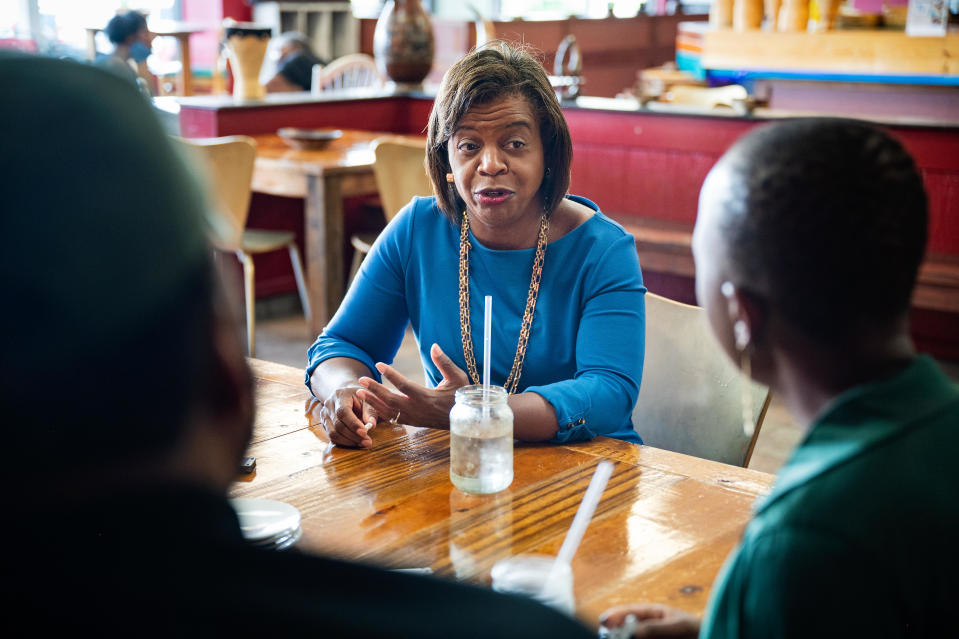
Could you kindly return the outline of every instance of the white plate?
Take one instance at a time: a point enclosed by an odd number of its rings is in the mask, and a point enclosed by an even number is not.
[[[297,529],[300,524],[300,513],[294,506],[280,501],[265,499],[238,498],[230,500],[238,516],[243,536],[247,539],[253,541],[261,541]]]

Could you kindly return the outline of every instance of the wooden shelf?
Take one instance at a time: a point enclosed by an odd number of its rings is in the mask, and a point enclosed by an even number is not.
[[[953,32],[944,37],[912,37],[898,31],[861,30],[835,31],[820,33],[779,33],[759,31],[738,32],[731,30],[712,30],[706,32],[703,39],[702,66],[706,69],[757,71],[764,70],[805,71],[819,71],[827,73],[853,73],[885,75],[955,75],[959,80],[959,32]]]
[[[314,51],[320,58],[329,62],[339,57],[359,51],[359,21],[353,16],[350,2],[287,2],[261,1],[253,6],[253,18],[255,22],[272,26],[275,35],[290,31],[296,31],[304,34],[311,40]]]

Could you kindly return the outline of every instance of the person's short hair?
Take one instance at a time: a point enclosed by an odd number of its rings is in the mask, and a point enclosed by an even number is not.
[[[572,146],[569,130],[558,101],[542,64],[526,50],[500,41],[492,41],[483,47],[472,51],[453,65],[446,73],[430,114],[427,137],[426,165],[440,209],[457,224],[466,205],[453,184],[447,182],[446,176],[451,170],[448,154],[447,144],[458,123],[474,105],[482,105],[505,97],[520,96],[528,100],[533,113],[538,119],[544,154],[544,163],[549,172],[539,191],[544,210],[551,213],[566,194],[569,187]]]
[[[107,24],[104,31],[111,43],[115,45],[122,44],[139,31],[147,28],[147,24],[145,15],[138,11],[125,11],[116,14]]]
[[[274,46],[279,50],[287,46],[291,47],[295,50],[302,50],[313,54],[311,41],[307,36],[302,33],[294,31],[289,31],[276,36],[276,42]]]
[[[6,425],[4,471],[56,476],[161,456],[175,446],[208,392],[212,359],[213,312],[211,259],[204,228],[202,193],[163,131],[150,106],[132,86],[112,74],[90,66],[55,59],[13,54],[0,56],[0,82],[10,93],[0,104],[0,135],[3,139],[0,232],[7,242],[0,254],[0,297],[6,305],[0,319],[0,412]]]
[[[817,339],[836,344],[853,336],[860,327],[898,320],[907,312],[927,240],[927,200],[921,177],[911,156],[898,141],[880,128],[854,120],[821,118],[793,120],[757,128],[735,143],[721,161],[730,165],[731,186],[723,200],[727,257],[741,287],[755,287],[787,320]]]

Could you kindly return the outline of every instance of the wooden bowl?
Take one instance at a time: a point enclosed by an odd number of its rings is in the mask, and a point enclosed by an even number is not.
[[[342,131],[337,129],[309,129],[286,127],[278,130],[277,133],[287,144],[296,149],[321,149],[326,147],[333,141],[342,136]]]

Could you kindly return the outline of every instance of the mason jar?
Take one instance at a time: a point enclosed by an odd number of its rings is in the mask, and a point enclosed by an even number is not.
[[[502,386],[490,386],[486,391],[482,385],[463,386],[455,392],[455,403],[450,415],[450,477],[453,484],[464,492],[484,494],[497,492],[509,487],[513,478],[513,414],[507,402],[508,395]]]

